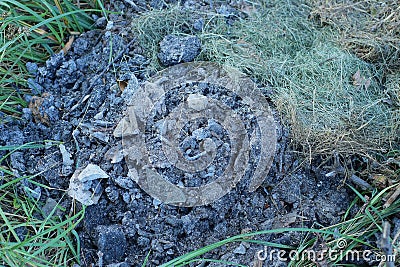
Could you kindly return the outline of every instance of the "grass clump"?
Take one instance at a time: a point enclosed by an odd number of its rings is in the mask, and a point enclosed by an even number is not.
[[[35,1],[23,0],[19,1],[11,0],[4,0],[0,4],[0,111],[9,114],[15,115],[19,114],[18,106],[26,107],[23,96],[26,92],[26,81],[29,76],[25,65],[29,60],[38,63],[42,63],[55,51],[59,51],[65,44],[69,40],[66,38],[72,34],[78,34],[92,27],[93,22],[87,11],[97,11],[93,9],[84,9],[98,4],[94,0],[88,6],[87,4],[79,6],[68,0],[46,1]]]
[[[372,152],[385,153],[399,148],[400,122],[398,108],[388,102],[388,95],[399,96],[400,92],[398,87],[385,85],[384,77],[385,73],[378,68],[341,49],[338,43],[340,39],[337,32],[328,28],[320,28],[307,18],[312,10],[302,1],[259,1],[242,8],[244,14],[235,16],[233,25],[228,25],[226,16],[215,13],[204,13],[198,12],[191,18],[185,10],[179,7],[173,7],[164,11],[153,11],[134,19],[132,25],[138,34],[140,44],[149,52],[148,57],[152,59],[152,66],[156,70],[161,68],[157,61],[158,43],[166,34],[195,34],[202,40],[202,53],[198,59],[214,61],[240,69],[256,78],[266,91],[272,91],[271,98],[287,124],[291,127],[293,138],[309,156],[338,154],[345,155],[361,154],[365,155]],[[205,22],[202,31],[196,32],[192,26],[195,16],[203,18]]]
[[[318,20],[323,24],[328,24],[338,29],[341,33],[341,43],[347,48],[352,51],[361,58],[369,62],[377,63],[388,69],[397,70],[400,68],[400,13],[399,2],[396,0],[375,1],[371,0],[348,0],[344,1],[340,0],[329,1],[323,0],[314,0],[310,2],[313,4],[312,16]]]

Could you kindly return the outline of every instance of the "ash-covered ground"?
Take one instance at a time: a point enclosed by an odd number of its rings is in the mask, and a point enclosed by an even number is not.
[[[65,192],[75,171],[90,164],[98,165],[110,178],[95,180],[90,186],[95,194],[101,195],[98,203],[87,207],[84,219],[77,229],[80,237],[82,266],[96,266],[100,263],[106,264],[121,263],[113,266],[139,266],[150,251],[149,265],[157,266],[185,253],[231,236],[250,231],[287,227],[327,226],[338,222],[353,198],[349,190],[343,186],[343,179],[340,175],[326,178],[331,161],[320,167],[318,161],[309,166],[291,150],[290,130],[282,126],[275,111],[277,139],[275,158],[269,173],[265,173],[265,182],[254,192],[249,193],[240,185],[219,200],[209,205],[190,208],[177,207],[163,204],[146,194],[128,175],[128,171],[124,158],[114,155],[122,146],[121,138],[114,137],[113,133],[117,124],[122,118],[130,97],[129,92],[121,92],[120,83],[140,86],[152,72],[147,68],[149,61],[140,43],[128,43],[136,37],[129,29],[129,17],[138,16],[151,6],[155,8],[168,8],[162,1],[135,1],[136,7],[128,4],[124,1],[115,1],[110,8],[116,11],[124,10],[124,14],[110,14],[108,24],[104,18],[98,18],[96,24],[98,29],[83,34],[74,41],[71,49],[65,56],[61,53],[51,57],[43,67],[28,63],[28,68],[34,77],[28,82],[34,96],[26,97],[31,105],[23,110],[23,118],[1,125],[0,138],[1,145],[23,144],[31,141],[53,140],[63,142],[65,149],[55,146],[12,153],[8,163],[18,176],[40,174],[33,179],[50,186],[52,190],[43,189],[26,180],[20,183],[33,189],[30,197],[39,198],[44,203],[60,202],[66,211],[58,214],[65,217],[70,211],[73,202]],[[170,35],[160,43],[159,61],[165,66],[194,60],[201,50],[200,41],[194,37],[178,37]],[[259,245],[242,243],[221,247],[206,256],[248,265],[253,263],[257,251],[264,248]],[[229,149],[229,141],[221,128],[219,141],[221,149],[217,156],[221,159],[197,176],[181,180],[188,186],[211,181],[226,164],[225,154]],[[186,151],[188,157],[195,155],[199,145],[195,135],[209,131],[211,122],[198,120],[190,123],[184,129],[193,139],[181,137],[182,150]],[[197,8],[228,13],[226,22],[236,6],[227,4],[193,3],[186,1],[181,8]],[[298,244],[304,236],[298,232],[257,237],[263,240],[293,245]],[[182,174],[177,170],[170,168],[164,170],[173,182],[179,183]],[[285,266],[285,263],[277,261],[263,263],[267,266]],[[166,105],[174,105],[173,94]],[[155,137],[148,135],[149,147]],[[211,263],[203,266],[219,266]],[[154,143],[152,149],[158,150]],[[191,27],[200,27],[196,23]],[[114,59],[122,53],[122,57]]]

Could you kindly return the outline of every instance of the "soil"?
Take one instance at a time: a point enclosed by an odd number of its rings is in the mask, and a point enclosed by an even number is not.
[[[249,192],[240,184],[219,200],[207,205],[195,207],[180,207],[164,204],[148,195],[128,175],[128,168],[124,158],[112,162],[109,156],[116,147],[122,147],[122,139],[113,136],[114,128],[123,117],[130,98],[129,93],[121,93],[120,82],[142,85],[151,73],[148,68],[149,61],[139,43],[128,44],[135,36],[129,30],[129,19],[150,6],[157,8],[167,8],[163,1],[135,1],[138,5],[134,7],[123,1],[114,1],[110,8],[117,11],[124,10],[124,15],[110,14],[110,23],[99,17],[97,23],[99,29],[84,33],[77,38],[66,55],[60,53],[52,56],[43,67],[32,63],[27,67],[34,77],[28,81],[34,97],[26,96],[31,108],[23,108],[23,118],[0,126],[0,145],[22,144],[33,141],[52,140],[64,142],[65,150],[54,144],[42,149],[32,149],[13,153],[8,161],[17,176],[39,174],[34,179],[58,190],[47,190],[37,186],[27,179],[20,184],[33,190],[29,196],[48,203],[62,199],[61,204],[67,211],[59,216],[66,216],[72,205],[72,200],[64,193],[74,172],[90,163],[97,165],[108,174],[109,178],[99,180],[93,187],[101,196],[97,204],[86,207],[85,217],[76,230],[80,237],[82,266],[94,266],[120,263],[112,266],[140,266],[150,251],[149,266],[156,266],[183,254],[212,243],[243,232],[284,227],[309,227],[318,225],[327,226],[338,222],[354,197],[343,183],[344,177],[339,175],[327,178],[331,161],[321,165],[321,160],[315,160],[312,165],[305,164],[292,149],[289,129],[282,126],[275,111],[277,142],[274,161],[261,186],[255,192]],[[221,173],[228,161],[227,153],[231,144],[222,126],[213,120],[200,119],[186,123],[179,138],[181,149],[189,159],[199,153],[199,140],[209,138],[219,144],[218,162],[210,165],[207,170],[188,176],[172,166],[161,168],[160,172],[167,174],[171,183],[195,186],[210,182]],[[193,36],[180,41],[176,36],[169,36],[161,43],[159,58],[165,66],[193,60],[201,48],[198,40]],[[256,252],[264,248],[259,245],[239,243],[217,249],[207,256],[252,266]],[[304,236],[298,232],[258,237],[263,240],[293,245],[298,244]],[[235,10],[234,5],[210,5],[208,1],[193,5],[186,1],[184,7],[227,11],[228,16]],[[187,93],[195,89],[182,87],[170,93],[164,113],[179,103],[173,101],[182,90]],[[157,135],[149,131],[146,139],[150,151],[158,152]],[[241,104],[234,96],[225,96],[228,104],[239,109]],[[124,56],[112,63],[112,67],[100,76],[109,63],[110,58],[116,58],[122,51]],[[285,266],[284,262],[265,262],[266,266]],[[247,130],[252,132],[256,126],[248,119]],[[224,90],[211,85],[203,85],[220,92]],[[213,97],[222,98],[224,94],[215,93]],[[246,110],[241,113],[242,117],[250,116]],[[157,122],[156,115],[148,127]],[[219,266],[212,263],[200,266]]]

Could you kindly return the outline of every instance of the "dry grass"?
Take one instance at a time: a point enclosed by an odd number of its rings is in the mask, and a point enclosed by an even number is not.
[[[334,26],[341,32],[342,40],[344,46],[361,58],[369,62],[377,63],[391,70],[400,68],[400,6],[398,0],[386,0],[382,1],[368,0],[335,0],[331,1],[325,0],[312,0],[313,9],[311,15],[323,24],[328,24]]]

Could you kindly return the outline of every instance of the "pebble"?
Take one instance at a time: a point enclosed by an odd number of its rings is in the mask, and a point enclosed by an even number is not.
[[[120,262],[123,258],[127,247],[127,241],[124,233],[121,227],[116,225],[107,226],[101,225],[96,228],[97,233],[98,231],[97,245],[98,249],[103,253],[103,259],[105,264],[108,264]]]
[[[243,255],[246,253],[246,249],[243,244],[240,244],[233,252],[233,253]]]

